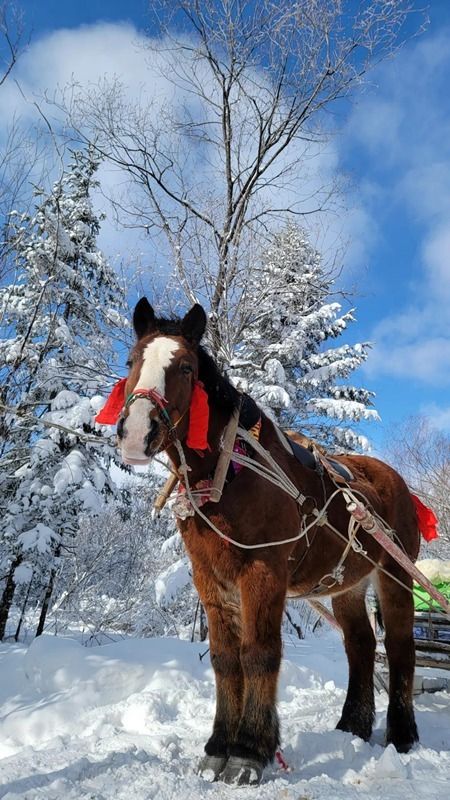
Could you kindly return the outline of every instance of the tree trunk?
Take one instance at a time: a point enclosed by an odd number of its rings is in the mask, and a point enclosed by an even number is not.
[[[14,574],[17,567],[19,566],[23,559],[23,555],[18,555],[13,561],[6,579],[6,582],[0,603],[0,640],[3,640],[10,610],[12,603],[16,586],[14,579]]]
[[[57,570],[56,566],[54,566],[50,573],[49,579],[43,600],[39,621],[36,632],[36,637],[40,636],[43,631],[54,586],[54,582]],[[59,558],[61,551],[61,542],[56,547],[54,555],[55,559]]]
[[[41,611],[38,624],[36,631],[36,637],[40,636],[43,632],[44,628],[49,605],[50,601],[53,591],[54,584],[54,580],[56,573],[56,568],[52,568],[47,586],[45,592],[42,604]]]
[[[305,639],[304,634],[302,629],[300,625],[295,622],[294,621],[291,615],[287,609],[286,607],[285,609],[285,614],[290,624],[297,634],[299,639]]]
[[[34,576],[34,571],[29,583],[24,600],[22,606],[21,613],[18,625],[15,634],[14,638],[16,642],[18,641],[26,609],[28,602],[29,597]]]

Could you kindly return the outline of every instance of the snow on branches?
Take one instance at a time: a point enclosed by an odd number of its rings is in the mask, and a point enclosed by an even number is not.
[[[116,275],[95,244],[101,221],[93,210],[90,197],[98,164],[92,152],[74,152],[62,176],[47,195],[43,190],[36,190],[36,208],[34,214],[13,213],[10,220],[10,250],[14,253],[15,281],[0,288],[0,356],[1,370],[0,485],[1,491],[0,560],[13,586],[15,581],[12,570],[29,566],[35,581],[45,584],[54,571],[65,543],[76,535],[80,510],[97,513],[115,492],[108,468],[114,451],[92,420],[102,403],[101,392],[112,375],[115,356],[111,335],[118,324],[123,329],[128,324],[124,315],[124,294]]]
[[[346,344],[333,348],[328,344],[343,334],[354,320],[352,311],[342,312],[341,303],[331,300],[334,280],[325,272],[320,255],[311,245],[304,231],[294,224],[288,224],[274,239],[259,268],[254,270],[249,280],[246,295],[247,316],[243,325],[243,334],[231,366],[234,381],[256,399],[268,411],[289,427],[300,428],[309,436],[322,442],[332,450],[359,450],[368,448],[368,440],[352,427],[360,421],[378,419],[378,414],[372,406],[373,392],[348,384],[349,377],[367,358],[371,344]]]

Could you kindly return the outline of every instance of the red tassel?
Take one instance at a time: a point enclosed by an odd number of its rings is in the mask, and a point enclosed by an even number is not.
[[[413,494],[411,494],[412,499],[415,506],[419,529],[426,541],[431,541],[438,537],[437,525],[438,521],[433,511],[424,504],[422,502],[418,497]]]
[[[209,409],[208,396],[201,381],[195,381],[191,401],[188,433],[186,443],[189,448],[200,451],[209,449],[207,438],[209,422]]]
[[[116,425],[125,402],[125,386],[128,378],[123,378],[115,384],[104,406],[96,416],[95,418],[95,422],[106,425]]]

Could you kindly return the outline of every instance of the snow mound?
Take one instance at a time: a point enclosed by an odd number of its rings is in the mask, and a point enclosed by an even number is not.
[[[450,582],[450,561],[441,560],[439,559],[423,559],[417,561],[416,564],[417,568],[432,582]]]
[[[333,634],[286,645],[279,689],[283,752],[290,769],[286,773],[273,766],[266,769],[262,785],[256,790],[208,782],[196,774],[196,766],[212,728],[215,700],[214,678],[205,644],[193,644],[175,639],[125,640],[96,648],[83,648],[75,639],[46,636],[37,638],[28,649],[21,645],[0,645],[0,797],[9,800],[172,800],[250,800],[379,800],[380,796],[403,800],[418,796],[445,797],[445,785],[450,778],[450,697],[442,693],[418,698],[417,713],[422,744],[406,755],[399,755],[392,746],[384,749],[382,743],[385,725],[386,697],[377,695],[378,715],[371,743],[334,729],[342,707],[346,677],[345,657],[339,638]]]
[[[18,541],[23,550],[26,551],[35,549],[40,553],[45,553],[49,552],[53,541],[59,539],[59,535],[52,529],[42,523],[37,523],[32,529],[25,531],[18,536]],[[20,572],[19,574],[19,583],[20,581]]]

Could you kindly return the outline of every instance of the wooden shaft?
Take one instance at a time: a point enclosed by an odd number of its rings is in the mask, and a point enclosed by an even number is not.
[[[231,460],[231,456],[235,441],[239,422],[239,409],[236,408],[224,432],[222,448],[216,467],[212,485],[210,491],[209,501],[217,503],[221,500],[223,490],[229,466]]]
[[[311,607],[325,619],[328,623],[342,634],[342,629],[331,611],[319,601],[308,599],[307,603],[308,602]]]
[[[164,485],[158,494],[153,504],[154,511],[159,514],[162,510],[175,487],[180,480],[176,474],[172,473],[167,479]]]
[[[400,548],[392,540],[381,525],[365,507],[358,503],[353,502],[347,505],[348,510],[360,523],[362,527],[376,539],[379,543],[402,567],[416,582],[424,588],[435,601],[439,603],[443,611],[446,615],[450,615],[450,605],[448,601],[426,577],[412,562]]]

